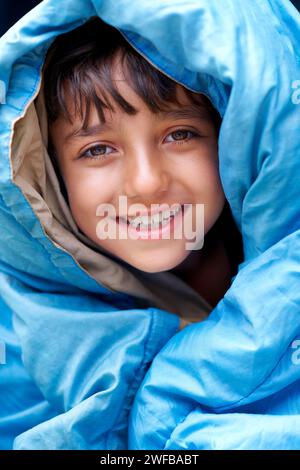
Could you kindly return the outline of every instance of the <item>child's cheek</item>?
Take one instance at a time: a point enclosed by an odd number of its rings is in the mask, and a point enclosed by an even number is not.
[[[115,188],[121,187],[116,180],[116,176],[113,171],[108,171],[103,168],[89,167],[84,168],[81,164],[78,168],[70,169],[66,179],[66,183],[71,211],[75,220],[82,230],[88,231],[91,235],[96,233],[96,226],[98,221],[97,214],[97,208],[102,204],[112,204],[115,199]]]

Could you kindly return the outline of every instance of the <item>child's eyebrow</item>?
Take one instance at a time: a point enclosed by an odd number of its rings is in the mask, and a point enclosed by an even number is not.
[[[162,111],[159,114],[161,118],[168,118],[176,120],[185,119],[194,119],[207,120],[210,116],[208,108],[204,105],[186,105],[179,108]]]
[[[190,105],[182,106],[179,108],[160,111],[158,115],[159,120],[165,119],[167,118],[175,120],[185,119],[189,119],[208,120],[210,115],[208,110],[205,105],[194,105]],[[93,126],[86,128],[82,128],[71,131],[64,139],[65,143],[67,143],[71,140],[75,138],[82,137],[89,137],[94,135],[99,134],[104,130],[112,129],[113,127],[109,122],[105,122],[103,123],[99,123]]]
[[[66,143],[75,138],[82,137],[86,137],[93,136],[93,135],[101,133],[104,129],[112,129],[112,126],[107,122],[103,122],[105,123],[99,123],[93,126],[87,127],[89,128],[84,128],[76,129],[72,131],[65,137],[64,142]]]

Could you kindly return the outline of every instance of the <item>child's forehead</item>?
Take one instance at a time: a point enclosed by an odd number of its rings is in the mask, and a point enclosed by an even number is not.
[[[72,128],[83,130],[93,127],[97,127],[106,130],[117,128],[124,122],[135,121],[139,119],[145,119],[154,124],[169,121],[189,120],[200,121],[207,121],[211,119],[208,109],[205,105],[197,105],[191,101],[187,96],[185,100],[181,100],[180,104],[171,102],[165,104],[164,108],[154,113],[137,95],[134,100],[126,96],[129,103],[135,108],[136,112],[130,116],[117,103],[113,103],[113,109],[103,109],[103,117],[99,116],[95,103],[91,105],[88,118],[84,126],[82,117],[78,113],[76,115],[73,109]]]

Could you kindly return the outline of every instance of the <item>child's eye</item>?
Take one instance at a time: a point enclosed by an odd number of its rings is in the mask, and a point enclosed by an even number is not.
[[[101,159],[105,159],[107,155],[108,155],[113,152],[106,152],[107,149],[111,149],[112,151],[115,150],[111,147],[107,145],[101,144],[102,145],[98,144],[92,147],[91,147],[82,153],[79,157],[79,159],[86,159],[90,158],[96,160]]]
[[[85,159],[102,160],[106,159],[109,154],[113,153],[114,149],[107,145],[102,144],[98,144],[91,147],[82,153],[79,157],[79,159]],[[168,141],[166,138],[167,143],[168,142],[181,144],[186,141],[190,140],[190,139],[198,136],[198,133],[185,129],[178,129],[167,136],[168,139],[171,135],[173,140]],[[110,151],[106,150],[110,149]]]
[[[165,140],[168,142],[182,143],[191,139],[192,138],[196,137],[199,135],[197,133],[186,129],[179,129],[175,131],[171,133],[166,137],[168,137],[172,136],[172,137],[174,140],[169,141]]]

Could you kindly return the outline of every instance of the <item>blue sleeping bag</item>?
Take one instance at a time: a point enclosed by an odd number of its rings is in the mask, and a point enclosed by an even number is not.
[[[150,0],[65,0],[63,10],[58,0],[45,0],[1,38],[0,47],[0,341],[0,448],[22,449],[300,449],[300,198],[300,60],[299,56],[300,16],[289,0]],[[57,35],[75,28],[95,15],[119,29],[133,46],[160,70],[187,87],[207,95],[223,117],[219,140],[220,172],[225,194],[243,238],[245,259],[226,294],[206,320],[189,326],[178,333],[179,316],[158,307],[140,308],[134,296],[116,291],[98,282],[49,236],[50,224],[42,225],[31,204],[45,216],[51,208],[43,206],[38,185],[31,190],[31,203],[25,196],[28,186],[22,166],[24,142],[37,153],[37,138],[21,122],[39,126],[31,107],[40,90],[41,71],[48,48]],[[13,178],[21,171],[22,176],[18,186]]]

